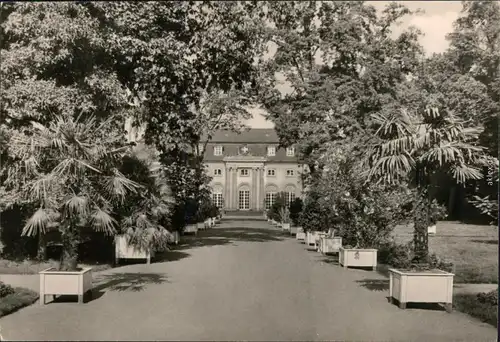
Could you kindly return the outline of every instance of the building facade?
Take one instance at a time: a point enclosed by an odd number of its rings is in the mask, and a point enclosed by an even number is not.
[[[211,182],[212,194],[214,202],[217,206],[228,211],[236,210],[247,211],[261,211],[265,209],[269,209],[279,192],[284,192],[286,196],[286,202],[290,203],[295,197],[301,197],[303,188],[301,178],[303,169],[296,156],[294,147],[284,148],[278,148],[278,138],[274,129],[252,129],[239,133],[224,131],[219,131],[215,133],[203,152],[205,164],[207,171],[213,178]]]

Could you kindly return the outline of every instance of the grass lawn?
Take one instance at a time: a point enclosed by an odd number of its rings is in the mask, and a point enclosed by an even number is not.
[[[0,259],[0,274],[38,274],[39,272],[51,267],[58,267],[58,261],[54,260],[49,260],[44,262],[40,262],[35,260],[15,261],[7,260]],[[107,264],[98,264],[88,265],[84,264],[80,266],[88,267],[92,267],[93,271],[100,271],[111,268],[111,265]]]
[[[473,317],[477,318],[483,322],[490,324],[497,328],[498,322],[498,305],[492,305],[489,303],[481,303],[477,298],[477,294],[458,294],[453,296],[453,305],[456,310],[466,313]]]
[[[443,221],[437,223],[437,234],[434,236],[429,236],[429,244],[430,252],[436,254],[447,261],[455,263],[455,272],[454,283],[487,283],[498,284],[498,229],[496,226],[464,224],[464,223],[449,221]],[[394,232],[395,240],[400,243],[405,243],[413,240],[413,225],[397,226]]]
[[[13,293],[0,298],[0,317],[7,315],[29,305],[33,304],[39,297],[38,293],[28,289],[20,287],[15,287]]]

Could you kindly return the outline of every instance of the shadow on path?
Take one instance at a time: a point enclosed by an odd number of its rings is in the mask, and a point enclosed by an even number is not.
[[[283,241],[288,237],[282,231],[262,228],[240,227],[234,227],[232,228],[215,228],[203,231],[199,231],[197,236],[184,236],[184,241],[182,241],[180,245],[175,248],[177,250],[188,249],[188,248],[208,246],[217,246],[231,244],[238,242],[260,242]]]
[[[164,274],[152,273],[111,273],[113,274],[100,275],[94,281],[98,283],[84,297],[84,302],[87,303],[98,299],[102,297],[106,291],[117,291],[121,292],[125,291],[138,292],[143,291],[146,286],[150,284],[161,284],[169,281]],[[52,303],[76,302],[77,296],[71,295],[62,295],[60,296],[55,296]]]
[[[387,279],[365,279],[356,281],[361,286],[366,288],[372,291],[380,292],[383,291],[388,291],[389,289],[389,280]]]
[[[94,286],[93,291],[96,292],[100,292],[105,290],[116,291],[127,291],[138,292],[144,290],[145,287],[150,284],[160,284],[168,282],[167,278],[164,274],[154,273],[114,273],[112,274],[102,275],[97,278],[98,285]]]

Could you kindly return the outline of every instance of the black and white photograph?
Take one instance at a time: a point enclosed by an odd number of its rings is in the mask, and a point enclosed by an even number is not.
[[[489,342],[498,340],[499,206],[500,1],[308,1],[0,1],[0,341],[446,341]]]

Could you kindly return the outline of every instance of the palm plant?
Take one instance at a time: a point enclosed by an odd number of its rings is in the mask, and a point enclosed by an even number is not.
[[[159,250],[164,250],[168,248],[169,233],[166,228],[170,225],[169,216],[172,210],[173,200],[170,189],[166,181],[163,167],[155,158],[153,151],[144,145],[140,144],[134,148],[129,156],[125,156],[120,171],[128,178],[142,186],[139,190],[134,193],[129,194],[126,203],[117,203],[114,210],[117,214],[117,221],[120,221],[121,232],[127,236],[129,244],[140,250],[152,249]]]
[[[369,179],[392,183],[396,183],[404,179],[410,180],[416,188],[417,197],[414,203],[414,237],[415,257],[414,262],[420,264],[428,264],[428,235],[427,228],[430,222],[433,193],[433,176],[438,172],[445,172],[450,174],[459,184],[471,179],[480,179],[482,176],[479,165],[483,162],[482,148],[475,143],[481,130],[474,127],[466,127],[464,122],[447,110],[439,110],[435,108],[426,108],[425,110],[417,111],[413,115],[404,109],[396,111],[385,117],[381,115],[374,115],[375,122],[379,127],[376,134],[380,140],[374,147],[369,158]]]
[[[289,223],[290,221],[290,214],[289,209],[285,207],[281,207],[279,210],[279,217],[281,222],[284,223]]]
[[[46,126],[35,122],[24,131],[12,136],[9,143],[9,153],[16,161],[12,166],[6,181],[10,191],[19,202],[28,201],[36,204],[38,208],[27,221],[23,229],[23,235],[35,235],[40,232],[44,233],[50,225],[57,225],[61,234],[62,254],[59,269],[65,271],[77,270],[78,247],[82,230],[89,226],[97,231],[113,235],[116,231],[116,221],[113,215],[113,207],[125,201],[127,194],[136,192],[143,187],[126,177],[118,169],[124,154],[128,151],[128,146],[124,146],[121,132],[113,129],[116,118],[111,117],[100,124],[94,117],[85,118],[60,115],[53,117]],[[17,177],[12,176],[17,173]]]

